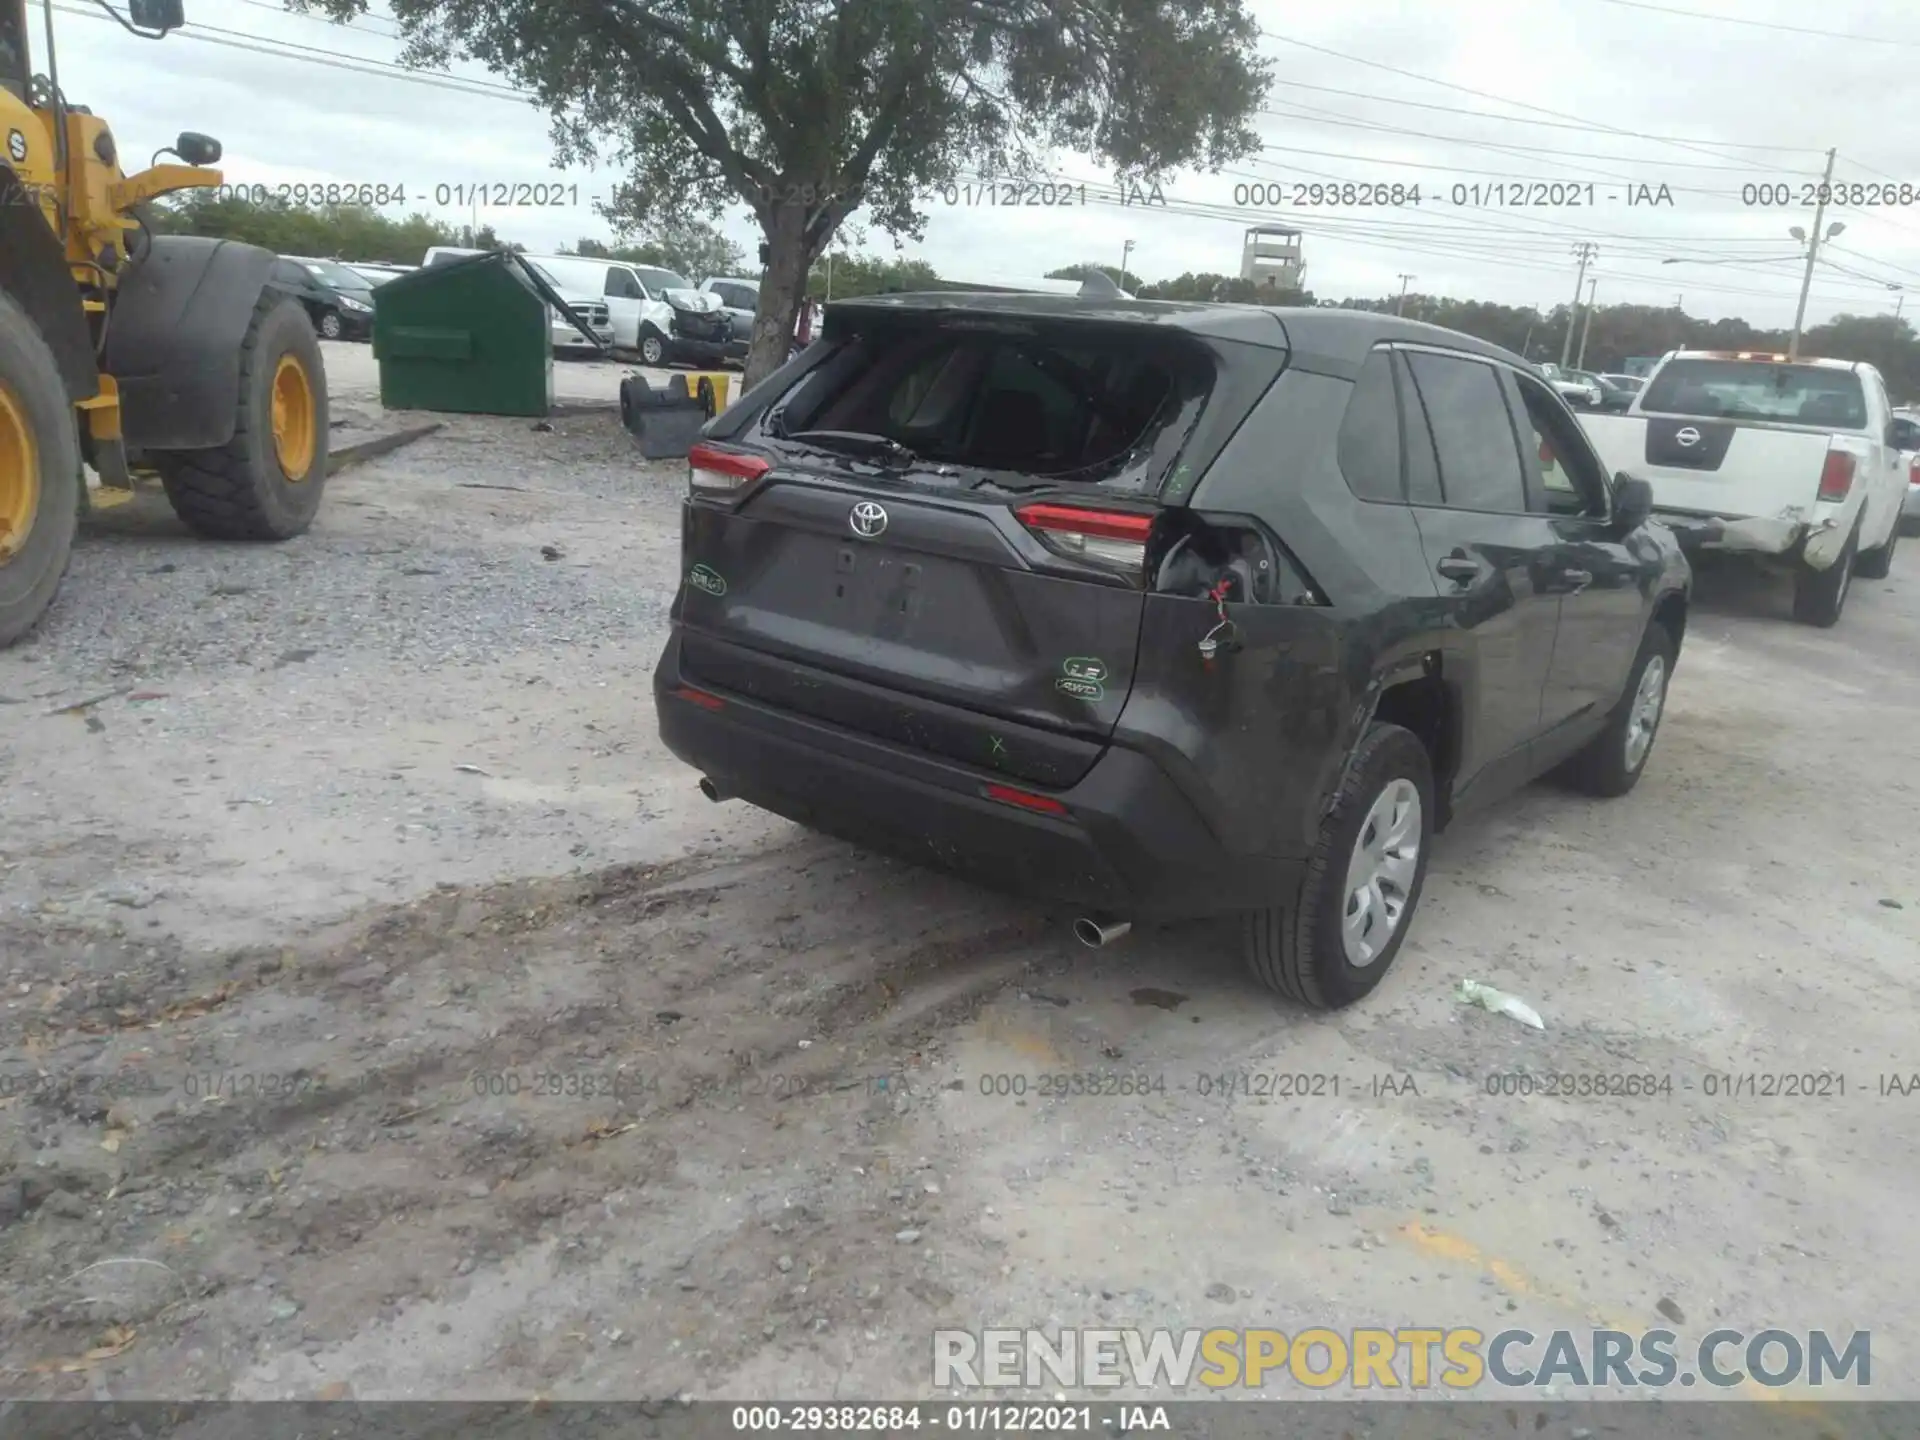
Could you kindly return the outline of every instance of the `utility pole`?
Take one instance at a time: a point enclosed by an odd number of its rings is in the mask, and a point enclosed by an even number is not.
[[[1594,297],[1597,290],[1597,275],[1589,283],[1586,311],[1582,326],[1580,343],[1574,369],[1584,369],[1584,360],[1594,307]]]
[[[1567,368],[1572,352],[1574,321],[1580,305],[1581,290],[1585,287],[1587,266],[1597,253],[1597,247],[1590,242],[1578,242],[1573,250],[1580,262],[1573,299],[1563,345],[1560,368]]]
[[[1523,359],[1530,359],[1530,345],[1534,327],[1530,321],[1519,353]]]
[[[1404,306],[1408,285],[1412,279],[1417,277],[1410,274],[1401,274],[1397,276],[1402,283],[1398,298],[1396,302],[1395,315],[1399,316],[1403,314]]]
[[[1789,361],[1797,360],[1800,341],[1818,247],[1821,240],[1825,206],[1831,186],[1836,150],[1829,148],[1812,226],[1806,237],[1808,245],[1807,258],[1788,353]]]
[[[1117,283],[1121,289],[1125,287],[1127,272],[1127,265],[1131,250],[1134,246],[1134,242],[1128,238],[1123,245],[1123,252],[1119,278]]]

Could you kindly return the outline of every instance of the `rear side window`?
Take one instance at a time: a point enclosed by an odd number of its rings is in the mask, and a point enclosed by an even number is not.
[[[1640,397],[1641,409],[1654,413],[1793,424],[1831,425],[1843,428],[1864,428],[1868,422],[1865,394],[1858,375],[1849,370],[1795,364],[1705,359],[1676,359],[1661,368]]]
[[[1518,444],[1494,367],[1481,362],[1425,353],[1410,353],[1408,366],[1426,413],[1438,463],[1441,490],[1446,506],[1487,512],[1526,513],[1528,506]]]
[[[786,434],[815,430],[884,436],[931,462],[1090,481],[1140,477],[1133,462],[1144,463],[1157,441],[1212,376],[1204,360],[1185,347],[1157,336],[1016,334],[977,329],[931,330],[919,327],[896,335],[873,335],[854,341],[854,351],[833,367],[835,382],[818,388],[803,383],[781,418]]]
[[[1348,484],[1359,499],[1397,503],[1405,498],[1402,488],[1400,430],[1390,351],[1376,348],[1363,365],[1346,408],[1338,438],[1338,464]]]

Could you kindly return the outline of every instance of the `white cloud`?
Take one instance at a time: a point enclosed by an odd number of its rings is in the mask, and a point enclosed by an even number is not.
[[[1309,285],[1322,295],[1390,294],[1410,272],[1414,291],[1549,306],[1573,295],[1576,241],[1595,243],[1600,300],[1667,304],[1681,294],[1690,313],[1790,322],[1800,274],[1794,263],[1724,263],[1793,252],[1787,226],[1810,223],[1810,210],[1743,203],[1742,186],[1785,180],[1797,191],[1837,146],[1843,182],[1919,185],[1920,92],[1909,82],[1920,44],[1872,44],[1776,31],[1740,20],[1904,39],[1903,13],[1887,4],[1837,0],[1815,9],[1781,0],[1659,0],[1668,7],[1733,18],[1703,21],[1609,0],[1455,0],[1418,6],[1362,0],[1327,7],[1253,0],[1279,80],[1258,126],[1271,149],[1233,174],[1172,176],[1165,208],[933,206],[925,245],[908,248],[949,274],[991,258],[996,272],[1034,274],[1088,258],[1116,263],[1131,238],[1130,269],[1149,278],[1237,267],[1241,229],[1274,214],[1234,207],[1234,187],[1259,176],[1291,185],[1420,183],[1420,206],[1285,207],[1304,232]],[[552,170],[546,118],[521,102],[410,81],[236,48],[247,37],[391,63],[399,47],[390,21],[345,29],[276,10],[268,0],[189,0],[190,29],[156,45],[136,40],[73,0],[56,0],[62,83],[70,98],[110,117],[132,165],[185,128],[220,136],[230,181],[404,184],[412,208],[456,222],[476,218],[537,249],[608,232],[589,204],[618,178],[607,172]],[[1847,226],[1829,267],[1818,270],[1808,318],[1892,308],[1891,284],[1920,283],[1920,206],[1845,206],[1828,214]],[[1454,204],[1455,188],[1517,182],[1593,185],[1591,206]],[[463,187],[556,181],[571,187],[560,206],[507,208],[433,203]],[[1670,208],[1629,207],[1630,186],[1670,186]],[[1290,40],[1485,93],[1477,96],[1316,51]],[[726,227],[750,252],[758,237],[742,211]],[[1091,162],[1062,156],[1061,173],[1101,179]],[[497,88],[502,81],[468,66],[460,74]]]

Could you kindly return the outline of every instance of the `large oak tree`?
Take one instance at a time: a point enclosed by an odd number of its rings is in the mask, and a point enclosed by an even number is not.
[[[1268,64],[1254,52],[1259,32],[1240,0],[389,0],[406,36],[406,63],[434,67],[458,58],[477,60],[527,90],[552,117],[559,163],[611,161],[625,177],[608,209],[616,221],[646,225],[743,201],[760,224],[768,249],[747,380],[752,383],[784,360],[810,267],[854,209],[896,237],[921,238],[928,196],[963,174],[1023,172],[1058,151],[1088,155],[1126,177],[1151,179],[1185,166],[1216,168],[1257,148],[1249,122],[1268,88]],[[367,0],[286,0],[291,7],[349,19],[367,10]]]

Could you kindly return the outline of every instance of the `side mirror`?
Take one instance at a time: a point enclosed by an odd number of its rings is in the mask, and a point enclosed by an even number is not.
[[[1904,417],[1895,417],[1889,421],[1886,438],[1888,444],[1899,450],[1920,450],[1920,423]]]
[[[1651,516],[1654,506],[1654,494],[1651,484],[1644,479],[1618,472],[1612,482],[1614,523],[1623,532],[1635,529]]]
[[[175,152],[187,165],[199,167],[216,164],[222,157],[223,147],[216,138],[195,132],[181,132],[173,147]]]
[[[156,31],[163,34],[183,27],[186,22],[183,0],[129,0],[129,19],[137,29]]]

